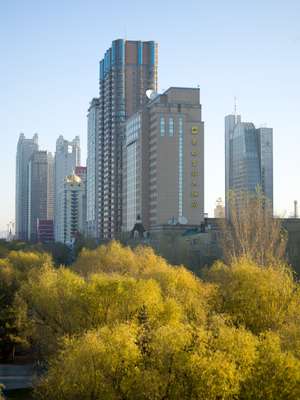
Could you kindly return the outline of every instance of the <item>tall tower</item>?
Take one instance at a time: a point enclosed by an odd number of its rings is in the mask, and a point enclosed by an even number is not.
[[[97,191],[99,174],[97,173],[98,159],[98,139],[99,117],[99,98],[93,98],[88,109],[87,122],[87,129],[88,133],[87,142],[88,147],[87,154],[87,180],[86,184],[87,198],[87,218],[86,231],[88,237],[98,238],[98,222],[97,215],[99,214],[97,198]]]
[[[99,124],[97,149],[98,153],[96,171],[98,175],[97,182],[97,222],[99,238],[113,238],[121,231],[122,219],[122,150],[125,128],[125,120],[138,110],[146,101],[145,93],[147,89],[157,90],[157,44],[153,41],[130,41],[119,39],[112,42],[112,46],[108,49],[100,63],[100,87],[99,110]]]
[[[86,191],[85,187],[86,181],[83,172],[82,179],[77,175],[73,173],[65,178],[64,182],[63,201],[63,205],[64,213],[62,222],[63,228],[63,237],[61,241],[66,244],[71,245],[75,242],[74,241],[79,234],[83,234],[85,230],[86,218]]]
[[[64,242],[64,234],[63,230],[64,212],[63,206],[64,190],[64,185],[66,176],[71,175],[74,171],[76,166],[80,166],[80,140],[77,135],[72,141],[68,141],[63,138],[63,136],[59,136],[56,143],[56,148],[54,166],[54,219],[55,241]]]
[[[228,195],[230,191],[241,192],[255,193],[259,186],[263,194],[270,202],[271,207],[273,207],[273,132],[272,128],[261,128],[257,129],[253,123],[245,122],[241,122],[241,117],[236,115],[229,115],[225,117],[225,180],[226,202],[226,217],[229,217]]]
[[[38,136],[39,135],[35,134],[32,139],[26,139],[23,133],[21,133],[18,142],[17,146],[16,163],[16,195],[15,199],[16,229],[16,238],[20,240],[29,240],[28,227],[28,164],[31,157],[34,152],[38,150]]]
[[[48,198],[50,193],[48,191],[51,184],[48,186],[48,156],[47,151],[35,151],[30,158],[28,166],[28,239],[34,242],[38,240],[37,228],[38,220],[48,220]]]

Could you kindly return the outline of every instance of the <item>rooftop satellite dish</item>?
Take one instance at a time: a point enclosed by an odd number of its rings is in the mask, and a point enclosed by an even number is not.
[[[146,90],[146,95],[149,100],[154,100],[158,95],[154,90],[150,89]]]
[[[179,224],[184,225],[186,225],[188,221],[186,217],[182,216],[181,215],[178,219]]]

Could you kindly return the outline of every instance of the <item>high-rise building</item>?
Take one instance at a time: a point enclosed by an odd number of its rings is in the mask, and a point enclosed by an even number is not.
[[[73,173],[65,178],[64,182],[63,205],[63,218],[62,222],[63,232],[63,238],[62,242],[68,245],[72,245],[74,241],[79,234],[83,234],[85,232],[86,216],[86,194],[85,181],[78,176]]]
[[[204,125],[201,115],[200,90],[195,88],[182,88],[172,87],[160,95],[152,95],[147,105],[128,119],[126,124],[123,155],[124,159],[123,194],[123,231],[131,231],[137,221],[141,221],[145,229],[164,224],[183,224],[200,225],[204,217]]]
[[[112,46],[106,52],[104,57],[100,62],[100,86],[99,109],[99,122],[97,144],[96,169],[96,193],[97,197],[96,216],[97,236],[101,238],[112,238],[121,231],[122,217],[122,148],[124,133],[124,126],[125,120],[138,110],[146,101],[145,92],[149,89],[157,90],[157,44],[152,41],[133,41],[120,39],[112,42]]]
[[[37,238],[38,242],[45,243],[52,243],[54,240],[54,229],[53,220],[51,219],[46,220],[38,219],[37,222]]]
[[[88,137],[87,140],[88,149],[87,154],[87,188],[86,186],[87,194],[87,217],[86,232],[88,237],[98,238],[98,233],[97,220],[96,216],[99,215],[97,196],[98,181],[99,175],[97,172],[98,160],[98,139],[99,117],[99,98],[93,98],[88,109],[87,122]]]
[[[35,151],[30,158],[28,165],[28,239],[31,241],[37,241],[37,223],[38,219],[47,219],[48,195],[48,160],[47,151]]]
[[[47,179],[47,220],[52,220],[53,222],[54,216],[54,159],[52,153],[48,152],[47,155],[48,170]]]
[[[21,133],[18,142],[17,146],[16,163],[16,194],[15,203],[16,225],[16,238],[20,240],[28,240],[28,164],[31,157],[34,152],[38,150],[38,136],[39,135],[35,134],[32,139],[26,139],[23,133]]]
[[[80,141],[78,135],[72,141],[68,141],[63,138],[63,136],[59,136],[56,143],[56,148],[54,166],[54,205],[55,203],[54,212],[54,219],[55,241],[64,242],[64,210],[63,206],[64,202],[64,185],[66,176],[71,175],[74,171],[76,166],[80,165]]]
[[[220,196],[216,201],[216,205],[214,211],[214,218],[225,218],[225,209],[222,198]]]
[[[240,115],[229,115],[225,117],[225,180],[226,202],[226,216],[229,216],[228,196],[231,190],[238,193],[255,193],[259,188],[262,193],[270,202],[270,207],[273,207],[273,132],[272,128],[262,128],[256,129],[254,123],[242,122]]]

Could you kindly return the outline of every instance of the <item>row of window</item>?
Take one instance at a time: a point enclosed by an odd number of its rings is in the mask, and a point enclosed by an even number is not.
[[[160,120],[160,135],[163,136],[170,136],[170,137],[174,136],[174,119],[173,117],[169,117],[167,120],[168,120],[168,128],[167,126],[165,117],[161,115]],[[169,129],[166,129],[167,128]]]

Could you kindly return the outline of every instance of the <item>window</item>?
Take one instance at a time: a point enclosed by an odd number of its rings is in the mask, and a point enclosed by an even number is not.
[[[160,118],[160,134],[161,136],[165,136],[165,119],[162,115]]]
[[[183,118],[179,116],[178,123],[178,132],[179,140],[178,155],[179,159],[178,172],[178,197],[179,195],[178,202],[178,217],[184,216],[183,215],[183,167],[184,163],[183,156],[183,137],[184,133],[183,124]]]
[[[169,131],[168,129],[169,136],[174,136],[174,121],[172,117],[169,117]]]

